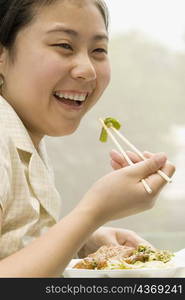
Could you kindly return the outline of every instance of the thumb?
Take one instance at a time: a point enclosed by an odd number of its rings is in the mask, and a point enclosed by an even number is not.
[[[157,153],[159,154],[155,154],[149,159],[147,159],[132,166],[132,171],[139,179],[146,178],[150,175],[156,173],[159,169],[163,167],[167,159],[166,155],[163,153]]]

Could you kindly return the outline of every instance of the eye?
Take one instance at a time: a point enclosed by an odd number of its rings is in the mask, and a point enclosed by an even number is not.
[[[56,44],[52,45],[60,48],[63,48],[67,50],[73,50],[73,49],[70,44],[66,43],[58,43],[60,44]]]
[[[98,48],[94,50],[94,52],[99,53],[103,53],[107,54],[108,52],[106,49],[102,48]]]

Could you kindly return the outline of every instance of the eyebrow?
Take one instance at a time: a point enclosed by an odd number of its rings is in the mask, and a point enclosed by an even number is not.
[[[67,34],[76,38],[77,37],[79,36],[78,32],[72,29],[65,28],[61,26],[56,26],[56,27],[46,32],[49,33],[62,32]],[[108,41],[109,39],[107,35],[105,34],[97,34],[95,35],[94,35],[92,39],[96,41],[106,40]]]

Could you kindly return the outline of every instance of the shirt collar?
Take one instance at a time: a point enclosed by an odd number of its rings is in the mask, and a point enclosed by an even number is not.
[[[15,145],[17,148],[27,152],[34,153],[36,150],[32,141],[28,133],[28,132],[23,123],[11,105],[1,96],[0,97],[0,123],[5,129],[9,134],[13,140]]]
[[[60,204],[61,206],[60,196],[56,190],[54,184],[53,172],[49,161],[45,147],[44,139],[40,142],[38,152],[36,149],[28,133],[26,128],[21,120],[11,105],[0,95],[0,124],[12,139],[16,148],[26,152],[30,153],[29,170],[29,180],[33,190],[40,202],[43,206],[57,222],[59,218]],[[47,168],[50,172],[45,172]],[[37,179],[40,175],[39,180]]]

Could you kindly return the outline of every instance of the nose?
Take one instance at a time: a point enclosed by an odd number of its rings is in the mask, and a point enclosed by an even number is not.
[[[71,76],[75,79],[79,79],[89,82],[87,81],[92,81],[96,79],[97,76],[95,67],[92,62],[88,54],[82,54],[84,55],[80,55],[77,57],[76,58],[71,71]]]

